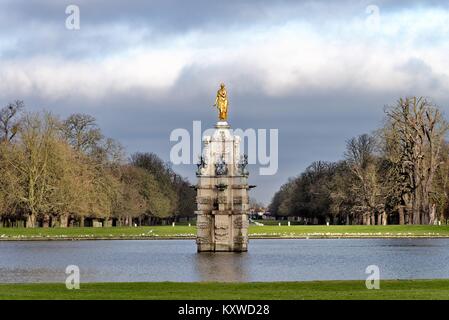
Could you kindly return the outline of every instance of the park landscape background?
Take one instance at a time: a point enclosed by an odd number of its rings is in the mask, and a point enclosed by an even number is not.
[[[0,194],[0,225],[4,227],[134,226],[164,224],[181,220],[187,221],[194,218],[195,202],[194,185],[175,171],[150,150],[127,155],[119,142],[104,136],[93,117],[86,114],[73,114],[64,119],[45,111],[37,112],[26,112],[23,101],[17,100],[0,109],[0,171],[1,175]],[[255,200],[251,201],[252,212],[268,211],[270,218],[295,220],[298,224],[354,224],[373,225],[402,224],[447,224],[448,212],[449,147],[446,137],[448,124],[439,108],[423,96],[398,99],[397,103],[385,108],[384,126],[369,134],[364,133],[347,141],[343,160],[336,162],[314,161],[304,172],[285,183],[273,197],[267,209]]]
[[[73,114],[64,119],[45,111],[27,112],[22,101],[14,101],[0,110],[0,224],[0,240],[12,241],[13,246],[21,240],[126,240],[196,239],[196,229],[194,225],[195,191],[190,182],[178,174],[152,152],[137,152],[128,157],[119,142],[104,137],[94,118],[86,114]],[[251,225],[248,232],[251,239],[355,239],[368,238],[398,240],[449,238],[447,223],[447,180],[449,176],[448,144],[445,138],[449,127],[440,110],[427,99],[412,97],[398,100],[396,104],[386,107],[384,126],[368,134],[363,134],[348,140],[343,160],[333,163],[316,161],[306,171],[288,181],[273,197],[268,207],[270,219]],[[81,290],[69,290],[59,283],[0,283],[0,299],[263,299],[448,299],[448,279],[413,280],[398,280],[382,280],[382,290],[367,290],[363,280],[224,283],[220,282],[103,282],[83,283]],[[255,212],[266,210],[263,205],[253,200],[250,208]],[[170,223],[174,225],[155,226]]]
[[[129,1],[35,1],[5,0],[0,2],[0,276],[0,299],[449,299],[449,184],[449,148],[447,114],[449,104],[448,1],[297,1]],[[221,81],[229,88],[229,124],[234,128],[273,128],[279,130],[279,171],[273,176],[261,176],[250,166],[249,182],[258,186],[251,191],[250,251],[242,254],[198,254],[195,250],[195,165],[171,166],[169,132],[177,128],[192,128],[192,121],[202,121],[207,128],[216,122],[212,96]],[[81,289],[68,290],[64,282],[69,263],[81,268]],[[366,266],[378,265],[381,278],[380,290],[366,290]],[[227,276],[236,283],[208,282],[210,274]]]

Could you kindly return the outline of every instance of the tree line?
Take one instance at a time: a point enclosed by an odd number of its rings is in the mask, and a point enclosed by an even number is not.
[[[369,134],[363,134],[347,141],[343,159],[336,162],[327,162],[319,161],[312,163],[301,175],[289,179],[274,196],[269,207],[271,214],[280,217],[295,217],[305,223],[319,223],[379,225],[392,224],[428,224],[447,223],[449,212],[448,194],[449,190],[449,146],[445,136],[449,127],[439,108],[424,97],[400,98],[396,104],[385,107],[385,118],[382,127]]]
[[[155,224],[165,220],[193,216],[195,192],[187,180],[174,172],[170,166],[153,153],[136,153],[126,160],[123,148],[118,142],[103,135],[94,117],[84,114],[72,114],[64,120],[48,112],[26,112],[23,101],[15,101],[0,109],[0,226],[16,226],[37,227],[58,226],[62,227],[73,226]]]

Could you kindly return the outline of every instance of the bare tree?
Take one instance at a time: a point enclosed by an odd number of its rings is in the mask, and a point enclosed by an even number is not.
[[[49,209],[47,198],[48,193],[51,188],[50,162],[52,158],[53,144],[57,130],[57,124],[55,119],[51,115],[46,114],[42,117],[37,114],[29,114],[24,117],[22,126],[19,131],[19,143],[13,147],[7,155],[6,160],[13,169],[15,177],[17,175],[21,188],[21,192],[18,192],[18,201],[21,205],[27,214],[27,227],[34,227],[36,224],[37,215]]]
[[[24,104],[22,100],[17,100],[0,109],[0,141],[11,141],[16,135],[18,131],[20,123],[20,116],[24,108]]]
[[[98,143],[103,137],[100,130],[97,126],[95,118],[89,115],[85,114],[73,114],[66,119],[62,124],[62,130],[66,138],[70,144],[75,150],[80,152],[87,153],[91,151],[96,148]]]
[[[359,210],[363,218],[363,223],[368,225],[376,223],[375,214],[380,214],[383,207],[381,199],[381,191],[377,167],[377,160],[374,154],[376,143],[375,139],[371,135],[364,134],[347,141],[345,156],[349,168],[356,178],[356,183],[352,184],[353,192],[357,205],[353,208]]]
[[[412,208],[412,223],[419,224],[433,223],[435,219],[434,212],[434,204],[431,200],[431,196],[435,174],[441,163],[440,159],[442,146],[445,134],[448,130],[448,126],[437,107],[432,104],[426,99],[422,97],[412,97],[399,100],[395,106],[389,107],[386,111],[390,121],[392,129],[396,132],[398,143],[400,158],[400,162],[405,173],[407,173],[410,187],[410,191],[409,195]]]

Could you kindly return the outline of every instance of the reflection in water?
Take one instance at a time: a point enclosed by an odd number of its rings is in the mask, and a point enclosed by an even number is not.
[[[236,282],[248,281],[248,272],[247,267],[248,253],[236,253],[228,252],[230,253],[222,252],[218,253],[206,252],[196,254],[195,259],[195,270],[197,273],[200,281]]]
[[[382,279],[416,279],[449,278],[449,239],[381,239],[285,240],[252,240],[249,253],[197,253],[195,241],[183,240],[158,240],[78,241],[32,241],[0,242],[0,283],[23,282],[58,282],[63,283],[66,277],[65,270],[68,265],[77,265],[81,269],[81,282],[212,281],[286,281],[366,279],[365,269],[369,265],[379,265]]]

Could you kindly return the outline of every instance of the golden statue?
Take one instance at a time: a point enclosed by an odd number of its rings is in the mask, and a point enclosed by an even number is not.
[[[227,93],[224,83],[220,83],[220,88],[217,92],[217,94],[214,106],[215,108],[216,106],[219,112],[219,120],[227,121],[228,104]]]

